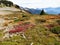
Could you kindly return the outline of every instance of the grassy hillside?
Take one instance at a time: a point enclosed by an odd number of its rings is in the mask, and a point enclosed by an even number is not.
[[[9,1],[0,1],[0,45],[60,45],[60,16],[58,15],[47,15],[42,11],[41,15],[35,15],[31,14],[24,10],[18,9],[21,8],[17,5],[16,5]]]
[[[23,30],[20,32],[15,33],[11,34],[11,32],[10,35],[14,35],[12,37],[8,35],[9,37],[10,38],[5,37],[7,38],[3,38],[6,34],[7,32],[3,32],[7,29],[5,28],[1,30],[0,31],[0,45],[60,45],[60,16],[56,15],[34,15],[27,13],[22,12],[18,11],[20,12],[15,12],[12,14],[4,15],[3,17],[1,14],[0,18],[4,17],[2,18],[7,22],[3,23],[3,27],[7,27],[11,25],[14,26],[18,25],[21,26],[25,26],[26,28],[23,32]],[[31,28],[30,25],[27,24],[32,24]],[[27,26],[24,25],[28,25],[28,29]],[[10,29],[9,28],[9,30],[10,30]],[[9,32],[8,32],[8,33],[9,33]]]

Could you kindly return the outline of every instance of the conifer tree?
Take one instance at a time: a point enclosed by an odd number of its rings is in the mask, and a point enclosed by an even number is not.
[[[41,15],[45,15],[46,14],[43,9],[40,14]]]

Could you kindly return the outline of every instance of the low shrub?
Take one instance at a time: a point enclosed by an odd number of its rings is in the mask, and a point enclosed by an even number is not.
[[[35,19],[37,23],[45,23],[47,21],[44,19]]]
[[[20,19],[15,19],[14,22],[16,22],[20,21]]]
[[[23,14],[22,13],[22,17],[29,17],[27,15]]]
[[[55,45],[60,45],[60,42],[56,42]]]
[[[54,27],[56,25],[52,24],[50,24],[45,26],[49,29],[50,29]]]
[[[55,21],[60,25],[60,20]]]
[[[56,34],[60,34],[60,26],[56,26],[52,28],[51,31],[52,32]]]

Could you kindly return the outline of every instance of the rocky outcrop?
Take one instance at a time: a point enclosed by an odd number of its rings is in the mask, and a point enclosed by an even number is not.
[[[8,13],[6,13],[7,11],[10,15],[12,12],[10,12],[15,10],[18,11],[22,11],[19,13],[23,12],[21,13],[27,13],[31,14],[32,13],[28,11],[23,9],[18,5],[13,3],[13,2],[5,0],[1,1],[3,0],[0,0],[0,5],[1,9],[0,7],[0,13],[3,14],[1,13],[6,14]],[[4,9],[4,11],[1,11],[2,10]]]
[[[9,1],[0,1],[0,7],[5,7],[5,6],[9,7],[13,6],[13,2]]]
[[[12,7],[12,6],[19,9],[20,7],[17,5],[10,1],[0,1],[0,7]]]

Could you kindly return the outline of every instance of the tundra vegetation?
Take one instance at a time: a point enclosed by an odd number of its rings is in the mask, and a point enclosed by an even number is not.
[[[0,45],[60,45],[60,16],[58,15],[52,15],[48,14],[50,15],[45,14],[44,16],[44,14],[40,15],[35,15],[28,13],[23,10],[21,11],[15,11],[11,13],[13,14],[1,15],[0,16],[0,25],[1,23],[0,28]],[[20,7],[18,6],[17,6],[18,8]],[[1,21],[2,18],[2,23]]]
[[[59,25],[59,20],[60,20],[60,18],[58,18],[59,16],[58,15],[52,16],[52,18],[54,18],[54,19],[51,19],[51,15],[48,16],[48,15],[41,15],[41,16],[40,15],[32,15],[32,14],[27,14],[27,13],[26,14],[22,12],[24,15],[20,14],[21,12],[19,12],[19,14],[13,14],[13,15],[6,15],[3,18],[8,21],[10,21],[10,22],[8,22],[8,24],[7,24],[7,28],[9,24],[12,25],[14,28],[13,29],[10,29],[7,32],[4,32],[6,29],[0,30],[0,45],[8,45],[9,44],[9,45],[31,45],[32,44],[32,45],[60,45],[60,25]],[[9,34],[8,37],[3,38],[4,36],[7,35],[6,33],[8,33]],[[5,17],[8,17],[8,18],[5,18]],[[57,18],[56,20],[55,18]],[[57,19],[59,19],[58,21]],[[42,17],[44,17],[42,18]],[[10,19],[8,20],[8,19]],[[13,20],[11,21],[11,20]],[[29,17],[29,18],[28,17]],[[48,18],[49,17],[49,18]],[[27,19],[26,19],[27,18]],[[28,20],[27,19],[28,19]],[[5,23],[6,24],[6,23]],[[8,37],[9,37],[9,38]]]

